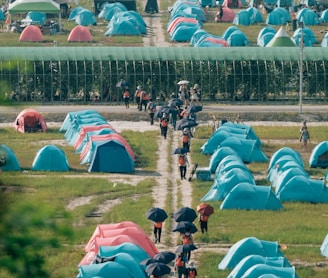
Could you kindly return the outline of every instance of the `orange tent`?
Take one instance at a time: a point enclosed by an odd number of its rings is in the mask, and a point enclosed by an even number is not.
[[[87,27],[80,25],[78,25],[72,29],[68,37],[68,42],[91,42],[92,40],[93,39],[89,29]]]
[[[41,31],[40,28],[34,25],[30,25],[26,27],[25,28],[21,34],[19,40],[21,41],[38,42],[42,42],[43,40],[43,36]]]

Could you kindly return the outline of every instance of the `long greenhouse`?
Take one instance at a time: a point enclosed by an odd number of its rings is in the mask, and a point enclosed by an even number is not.
[[[173,47],[165,48],[147,47],[0,47],[0,71],[1,93],[5,98],[14,97],[20,101],[40,101],[49,102],[56,101],[67,102],[76,101],[85,102],[89,101],[110,102],[120,101],[122,96],[122,82],[129,85],[132,93],[139,84],[154,97],[162,96],[166,97],[178,91],[177,83],[181,80],[187,80],[192,84],[200,84],[203,100],[220,101],[270,101],[292,99],[298,99],[300,89],[305,99],[326,101],[328,96],[328,48],[318,47],[311,47],[301,50],[297,47],[273,47],[269,48],[245,47],[213,48]]]

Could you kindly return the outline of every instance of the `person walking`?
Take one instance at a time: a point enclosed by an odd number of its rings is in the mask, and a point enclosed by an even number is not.
[[[182,234],[181,239],[181,241],[183,245],[188,244],[194,244],[194,241],[193,236],[188,229],[187,231],[186,229],[186,232]],[[191,251],[188,251],[186,254],[188,261],[190,260],[191,255]]]
[[[194,262],[190,262],[186,272],[187,274],[187,278],[195,278],[197,275],[197,270],[194,264]]]
[[[186,277],[186,269],[187,271],[186,265],[188,262],[188,260],[184,253],[180,253],[177,257],[175,261],[175,265],[174,270],[178,272],[178,278]]]
[[[180,174],[181,180],[186,179],[187,165],[189,166],[189,162],[186,154],[180,154],[178,160],[178,165],[180,170]]]
[[[150,97],[149,102],[147,105],[147,109],[149,114],[150,120],[150,125],[153,125],[154,123],[154,117],[156,110],[156,103],[154,103],[152,97],[151,99]]]
[[[147,106],[149,99],[149,94],[144,90],[141,91],[140,100],[140,109],[138,110],[142,111],[144,107],[144,111],[146,111]]]
[[[182,140],[183,148],[187,149],[188,153],[190,150],[190,133],[189,133],[187,128],[184,128],[182,135]]]
[[[307,146],[308,142],[310,139],[310,134],[307,128],[307,126],[303,126],[302,129],[300,137],[300,139],[299,139],[302,144],[303,151],[306,152],[307,152]]]
[[[123,97],[126,109],[127,108],[129,108],[130,94],[128,87],[127,86],[124,90],[123,95]]]
[[[159,121],[160,121],[161,136],[164,137],[165,140],[167,136],[168,124],[169,120],[166,114],[167,113],[163,113],[163,116],[161,117]]]
[[[135,93],[135,101],[137,105],[137,110],[140,110],[140,100],[142,89],[142,87],[141,86],[137,86],[137,89]]]
[[[202,233],[204,234],[205,231],[207,235],[208,229],[208,222],[209,216],[207,215],[199,214],[199,219],[198,219],[200,224],[201,232]]]
[[[154,222],[154,229],[153,231],[155,239],[155,243],[160,243],[161,237],[162,228],[163,222]]]

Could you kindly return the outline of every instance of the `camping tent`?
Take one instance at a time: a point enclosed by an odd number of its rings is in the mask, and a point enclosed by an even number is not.
[[[41,31],[39,27],[34,25],[28,25],[27,28],[26,26],[20,35],[19,40],[20,41],[37,42],[42,42],[43,40],[43,36]]]
[[[314,25],[319,25],[320,23],[319,18],[315,11],[309,8],[303,8],[302,10],[298,11],[296,17],[298,21],[299,22],[303,22],[305,26]]]
[[[29,108],[27,108],[20,112],[16,118],[13,124],[14,128],[18,131],[22,133],[39,131],[46,132],[47,128],[47,127],[46,123],[41,114],[36,111],[36,110]]]
[[[278,267],[290,267],[290,263],[288,261],[285,257],[266,257],[259,255],[249,255],[242,259],[233,269],[228,276],[229,278],[233,278],[242,277],[246,271],[255,265],[262,264]]]
[[[10,3],[8,9],[9,14],[26,13],[31,12],[29,11],[40,12],[55,14],[59,14],[60,16],[60,8],[59,4],[54,1],[50,0],[17,0],[15,1]]]
[[[250,278],[267,277],[275,277],[288,278],[286,277],[294,278],[298,277],[296,274],[295,267],[292,267],[294,266],[288,267],[272,266],[265,264],[257,264],[252,266],[245,272],[243,276],[246,277]]]
[[[96,110],[80,110],[82,111],[71,112],[67,113],[67,114],[59,130],[60,131],[67,131],[73,124],[76,120],[76,119],[85,118],[90,118],[94,116],[99,116],[103,118],[104,119]]]
[[[91,172],[99,172],[122,173],[130,173],[134,172],[134,161],[124,144],[120,141],[115,139],[110,139],[104,142],[98,140],[99,144],[96,144],[94,152],[88,171]]]
[[[64,151],[58,147],[54,145],[47,145],[40,149],[37,153],[33,162],[32,166],[32,170],[39,171],[68,171],[69,169],[69,164],[66,156]]]
[[[321,254],[327,258],[328,258],[328,235],[327,233],[322,243],[320,248]]]
[[[227,195],[223,201],[220,207],[222,209],[232,209],[255,210],[279,210],[283,208],[282,204],[277,198],[270,186],[257,186],[251,183],[243,182],[234,186]]]
[[[228,269],[232,269],[244,258],[250,255],[260,255],[264,257],[284,257],[280,250],[278,242],[274,242],[270,241],[260,240],[255,237],[248,237],[243,239],[242,239],[234,244],[228,251],[224,257],[219,264],[218,268],[222,270]]]
[[[236,15],[234,11],[228,7],[222,7],[223,13],[221,20],[220,20],[218,16],[219,15],[219,11],[216,15],[215,20],[217,22],[233,22],[234,19]]]
[[[278,161],[282,156],[289,155],[300,165],[304,167],[304,163],[302,157],[299,152],[289,147],[285,147],[281,148],[275,152],[273,154],[270,160],[268,168],[268,173],[272,167],[277,167],[277,163]],[[278,167],[282,166],[278,164],[279,165]],[[290,158],[288,157],[287,157],[288,159]]]
[[[296,46],[292,39],[291,39],[283,28],[282,26],[277,32],[270,42],[265,46],[268,47],[294,47]]]
[[[75,22],[76,24],[84,26],[95,25],[97,24],[97,21],[95,15],[89,10],[87,9],[83,9],[79,11],[78,12],[75,18]]]
[[[73,28],[70,33],[67,40],[69,41],[67,42],[91,42],[92,40],[92,36],[89,29],[88,28],[84,26],[78,25]]]
[[[115,14],[123,11],[127,11],[127,8],[120,2],[117,2],[113,3],[108,3],[104,4],[100,13],[98,14],[98,18],[103,18],[108,21],[110,21]]]
[[[288,22],[290,22],[290,15],[288,10],[284,7],[278,7],[273,10],[273,11],[269,13],[266,19],[266,23],[269,25],[284,25]]]
[[[1,165],[4,165],[0,167],[1,169],[1,171],[20,171],[21,169],[18,161],[16,156],[14,152],[11,148],[6,145],[2,144],[0,144],[0,157]]]
[[[323,141],[314,147],[314,149],[313,149],[309,159],[309,166],[312,168],[319,167],[323,168],[327,168],[328,166],[328,141]]]
[[[221,161],[224,158],[229,155],[234,155],[238,156],[237,152],[230,147],[218,147],[211,156],[209,164],[209,168],[212,173],[214,173],[218,165]]]

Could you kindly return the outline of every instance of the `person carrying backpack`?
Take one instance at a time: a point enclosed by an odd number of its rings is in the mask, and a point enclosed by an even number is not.
[[[190,133],[189,133],[187,128],[184,128],[183,132],[182,137],[183,148],[187,149],[188,153],[190,150]]]
[[[187,271],[187,278],[195,278],[197,275],[197,270],[194,265],[194,262],[190,262],[189,267],[188,266],[186,273]]]
[[[174,270],[178,272],[178,278],[182,278],[182,276],[187,277],[186,274],[186,265],[188,261],[186,256],[182,253],[180,254],[179,254],[175,261],[175,265]]]
[[[154,123],[154,117],[156,110],[156,105],[153,101],[151,97],[150,99],[150,102],[148,103],[147,108],[149,114],[150,120],[150,125],[153,125]]]
[[[162,226],[163,223],[161,222],[154,222],[154,229],[153,231],[155,239],[155,243],[160,243],[161,238]]]
[[[199,221],[201,230],[201,234],[202,233],[206,232],[207,235],[208,229],[208,221],[209,217],[210,216],[206,215],[199,214]]]
[[[129,108],[130,94],[129,89],[127,88],[125,88],[123,93],[123,97],[126,109],[127,108]]]
[[[161,136],[163,136],[165,140],[167,136],[168,124],[169,120],[166,114],[167,113],[163,113],[163,116],[161,117],[159,121],[160,121]]]
[[[188,244],[194,244],[194,240],[192,235],[188,229],[187,229],[185,233],[184,234],[183,233],[181,237],[182,243],[183,245]],[[186,254],[188,260],[189,262],[191,255],[191,251],[190,251]]]
[[[189,162],[187,157],[186,154],[180,154],[178,158],[178,165],[180,170],[180,174],[181,180],[186,179],[187,165],[189,166]]]

